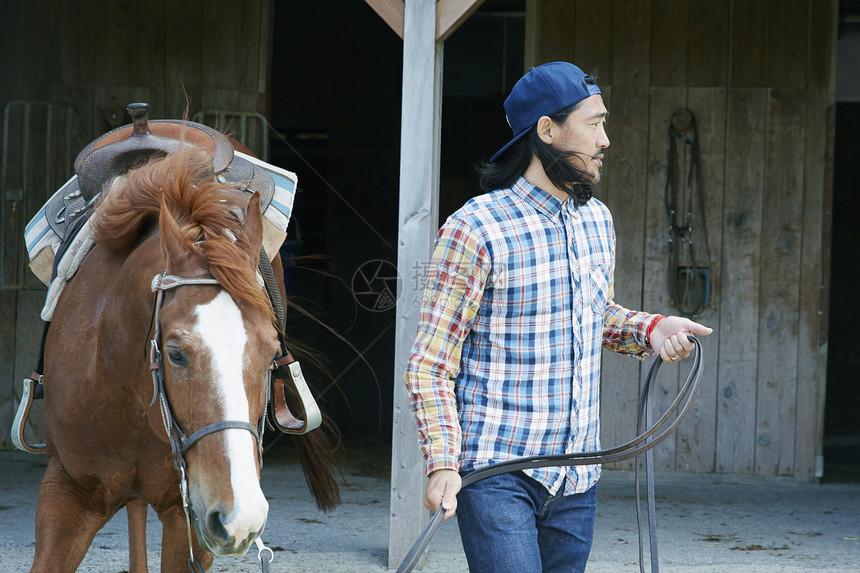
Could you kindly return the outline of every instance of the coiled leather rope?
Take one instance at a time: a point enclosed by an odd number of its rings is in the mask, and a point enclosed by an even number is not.
[[[695,337],[689,336],[695,347],[692,366],[678,394],[672,403],[657,421],[631,441],[613,448],[598,451],[522,458],[494,464],[465,475],[462,480],[461,489],[477,481],[497,475],[532,468],[585,465],[613,463],[635,457],[647,452],[664,440],[677,428],[690,406],[698,387],[703,361],[701,343]],[[396,573],[407,573],[412,571],[441,523],[446,510],[439,507],[398,568]],[[658,566],[653,496],[653,461],[649,460],[646,473],[649,496],[649,527],[651,534],[651,573],[658,573]],[[647,417],[648,403],[656,376],[662,363],[659,355],[654,360],[645,381],[640,398],[637,419],[637,432],[643,419]],[[642,540],[642,525],[639,513],[638,461],[637,464],[636,493],[640,540],[640,570],[644,571]]]

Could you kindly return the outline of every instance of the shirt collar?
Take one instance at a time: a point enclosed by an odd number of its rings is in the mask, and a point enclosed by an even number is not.
[[[543,212],[552,217],[558,216],[567,200],[562,201],[548,192],[534,185],[521,176],[511,188],[515,193],[528,203],[533,206],[539,211]]]

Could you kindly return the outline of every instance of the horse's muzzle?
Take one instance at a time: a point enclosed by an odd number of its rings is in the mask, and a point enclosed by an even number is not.
[[[217,510],[213,510],[206,513],[205,518],[201,520],[197,512],[192,510],[193,525],[201,547],[217,556],[227,556],[240,557],[245,555],[255,539],[261,535],[265,527],[265,521],[251,532],[248,527],[235,527],[230,515]]]

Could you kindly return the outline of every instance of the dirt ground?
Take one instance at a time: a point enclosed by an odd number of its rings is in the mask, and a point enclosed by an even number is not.
[[[657,506],[660,567],[663,572],[722,573],[729,571],[757,572],[860,571],[860,483],[810,484],[784,480],[689,474],[657,475]],[[263,539],[275,552],[271,572],[371,573],[387,571],[387,548],[389,529],[389,467],[385,451],[350,457],[341,477],[343,505],[329,514],[318,512],[306,487],[299,466],[289,452],[267,459],[261,479],[270,504],[269,522]],[[39,481],[44,470],[44,457],[3,450],[0,454],[0,573],[27,571],[32,561],[34,545],[33,527]],[[638,571],[638,547],[632,472],[606,471],[600,482],[595,537],[588,573]],[[119,573],[128,569],[125,514],[119,514],[98,534],[79,572]],[[444,522],[431,543],[423,572],[428,573],[467,572],[456,523]],[[212,572],[260,572],[254,548],[243,558],[216,558]],[[151,571],[157,571],[161,527],[153,512],[149,512],[148,537]]]

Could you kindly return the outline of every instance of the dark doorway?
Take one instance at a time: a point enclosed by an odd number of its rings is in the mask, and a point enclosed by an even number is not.
[[[396,261],[398,178],[399,168],[402,41],[366,3],[349,0],[287,0],[274,3],[269,114],[278,134],[270,138],[271,162],[297,173],[298,185],[287,243],[280,253],[295,264],[286,269],[290,299],[298,308],[288,308],[287,334],[295,343],[305,376],[315,388],[321,408],[341,430],[347,451],[356,441],[368,446],[390,442],[391,380],[393,375],[394,311],[390,306],[369,304],[354,295],[353,281],[367,265],[393,265]]]
[[[441,179],[440,202],[440,224],[471,197],[481,193],[475,167],[478,162],[489,158],[511,138],[511,132],[505,117],[503,103],[514,84],[523,74],[525,34],[525,0],[487,0],[446,42],[444,49]]]
[[[836,68],[836,101],[834,145],[831,268],[829,302],[828,354],[824,430],[824,479],[828,481],[860,481],[860,418],[857,414],[860,403],[860,375],[860,342],[852,330],[852,321],[844,310],[845,304],[855,300],[860,292],[860,244],[857,240],[856,222],[860,216],[860,164],[856,161],[860,153],[860,80],[856,70],[860,59],[860,0],[840,0]]]
[[[854,331],[853,321],[845,311],[845,304],[855,300],[860,294],[860,244],[857,233],[857,221],[860,217],[860,162],[856,161],[860,154],[860,103],[837,103],[835,125],[832,248],[828,359],[825,416],[824,459],[824,478],[828,481],[860,481],[860,412],[860,341]]]

